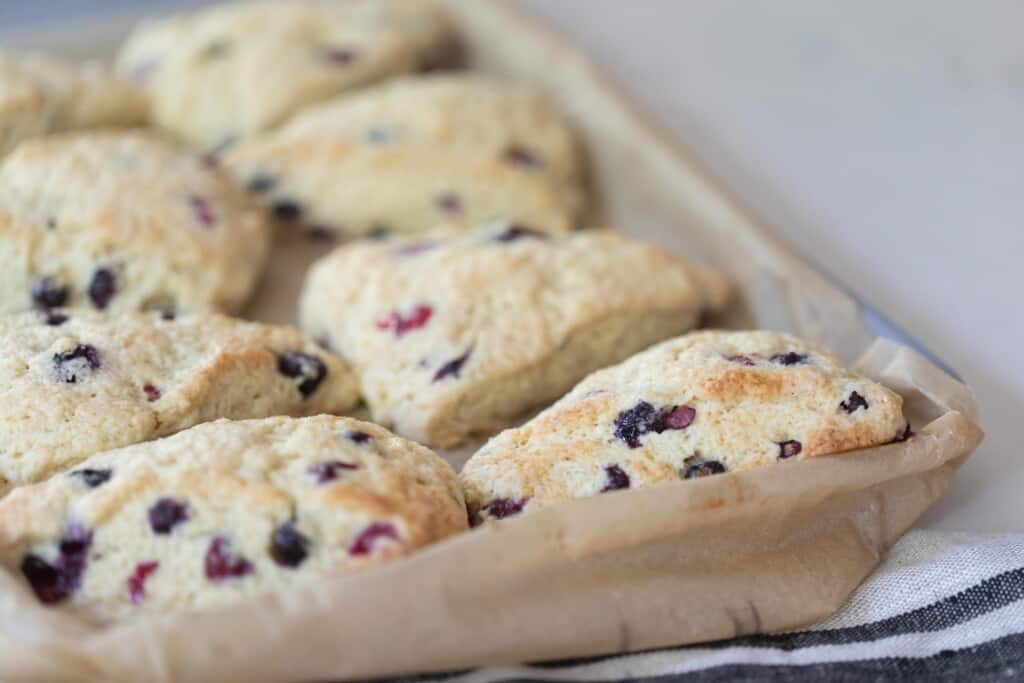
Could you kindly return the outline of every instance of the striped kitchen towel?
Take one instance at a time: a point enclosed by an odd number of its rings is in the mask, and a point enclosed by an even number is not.
[[[745,637],[732,640],[618,656],[592,658],[524,666],[493,668],[435,676],[399,679],[405,681],[444,681],[448,683],[482,683],[496,681],[612,681],[635,680],[653,683],[677,681],[698,683],[728,681],[1003,681],[1024,680],[1024,534],[976,535],[918,531],[909,533],[892,549],[880,567],[855,593],[839,613],[810,628],[781,634]]]

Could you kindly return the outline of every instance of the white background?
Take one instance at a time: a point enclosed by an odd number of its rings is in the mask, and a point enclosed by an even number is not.
[[[923,520],[921,527],[966,530],[1024,530],[1024,461],[1024,326],[1020,300],[1024,290],[1024,3],[1019,0],[845,0],[521,0],[581,43],[669,126],[717,175],[805,255],[841,279],[959,370],[979,394],[987,440],[963,469],[952,490]],[[23,25],[84,14],[106,6],[141,6],[127,0],[72,0],[32,4],[0,0],[0,35]],[[175,2],[159,0],[150,4],[162,10]]]

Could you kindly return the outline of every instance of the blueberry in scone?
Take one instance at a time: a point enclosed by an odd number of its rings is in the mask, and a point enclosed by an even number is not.
[[[392,561],[467,528],[466,510],[453,469],[425,447],[397,437],[378,425],[323,415],[315,417],[210,422],[159,440],[96,455],[69,472],[15,491],[0,501],[0,563],[22,578],[41,603],[102,620],[143,612],[156,613],[223,604],[287,585],[304,578],[346,574]],[[323,478],[325,468],[336,468],[335,476]]]
[[[41,54],[24,54],[5,51],[0,53],[0,158],[25,139],[55,132],[103,127],[125,127],[143,123],[147,113],[146,99],[141,91],[129,82],[118,79],[96,63],[72,64]]]
[[[413,232],[433,228],[441,222],[467,227],[498,218],[555,231],[575,227],[585,207],[582,165],[576,140],[567,120],[539,94],[527,88],[474,75],[433,75],[399,79],[307,109],[274,133],[245,142],[227,153],[224,161],[240,183],[264,202],[281,222],[346,235]]]
[[[63,309],[0,316],[0,382],[5,396],[0,405],[0,495],[12,487],[38,482],[76,464],[95,453],[161,437],[203,422],[218,419],[347,412],[357,404],[359,391],[353,374],[346,364],[291,328],[245,322],[214,314],[198,314],[168,318],[163,313],[110,315],[88,311]],[[81,470],[78,474],[86,484],[100,485],[109,473]]]
[[[399,433],[436,446],[453,446],[473,434],[499,430],[530,409],[557,398],[593,370],[621,360],[651,344],[694,328],[704,310],[722,308],[729,290],[720,276],[650,245],[638,243],[606,229],[550,236],[523,225],[497,224],[473,231],[437,231],[420,238],[344,245],[312,266],[299,304],[302,328],[346,358],[360,378],[363,394],[375,421],[393,428]]]
[[[118,57],[118,71],[141,85],[150,96],[152,123],[205,150],[222,149],[239,140],[276,125],[304,107],[343,92],[392,76],[428,67],[449,51],[455,40],[450,22],[439,6],[426,0],[348,0],[343,2],[266,0],[259,2],[235,2],[143,23],[129,36]]]
[[[251,294],[266,260],[270,235],[265,215],[219,170],[207,167],[198,156],[183,152],[157,138],[141,133],[87,132],[38,138],[25,142],[0,163],[0,269],[4,274],[4,285],[0,292],[0,313],[68,306],[79,306],[115,313],[152,309],[175,311],[237,311]]]
[[[522,85],[472,73],[461,72],[403,77],[310,107],[293,118],[273,136],[281,140],[309,139],[314,137],[384,146],[395,145],[437,148],[489,158],[540,175],[549,177],[569,191],[578,191],[582,170],[578,143],[567,119],[540,93]]]
[[[764,331],[746,332],[706,331],[668,340],[615,366],[591,374],[562,399],[519,428],[509,429],[493,438],[466,462],[460,476],[471,514],[476,521],[501,518],[576,498],[668,481],[697,478],[874,446],[906,438],[910,430],[902,411],[902,398],[886,387],[845,368],[831,354],[791,336]]]

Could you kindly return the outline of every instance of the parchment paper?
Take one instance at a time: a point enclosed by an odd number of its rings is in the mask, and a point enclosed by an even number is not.
[[[101,628],[39,606],[19,579],[0,570],[0,681],[195,681],[246,682],[340,680],[637,650],[798,627],[830,615],[877,564],[882,554],[948,486],[956,470],[982,438],[973,393],[915,353],[886,340],[872,340],[852,301],[781,247],[674,144],[659,134],[581,55],[501,2],[448,0],[463,30],[472,66],[539,85],[570,114],[587,143],[602,207],[593,218],[720,267],[736,279],[742,295],[720,325],[788,330],[819,341],[903,395],[916,434],[910,441],[853,453],[603,495],[481,527],[378,570],[344,578],[312,581],[242,604],[200,612],[133,619]],[[249,314],[262,319],[290,322],[304,264],[325,247],[289,240],[279,248],[266,284]],[[83,55],[115,43],[123,24],[55,38],[50,45]]]

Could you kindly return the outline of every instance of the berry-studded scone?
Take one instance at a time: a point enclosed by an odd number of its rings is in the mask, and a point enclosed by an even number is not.
[[[404,435],[440,447],[453,446],[473,434],[499,430],[530,409],[559,397],[589,372],[618,361],[651,344],[695,327],[703,311],[722,307],[729,289],[717,274],[685,262],[656,247],[635,242],[606,229],[550,236],[524,226],[500,224],[469,232],[434,233],[420,240],[365,242],[343,246],[314,265],[306,281],[299,309],[303,328],[349,361],[360,378],[363,394],[374,419]]]
[[[86,128],[131,126],[144,122],[147,114],[147,102],[141,91],[126,81],[119,80],[97,63],[74,65],[44,55],[0,52],[0,157],[11,151],[17,144],[26,139],[54,132]]]
[[[272,127],[308,105],[383,78],[425,68],[450,50],[455,40],[449,20],[440,7],[426,0],[265,0],[261,2],[235,2],[142,24],[127,40],[118,58],[119,72],[141,84],[151,97],[153,123],[202,148],[219,147]]]
[[[574,227],[585,205],[579,149],[567,121],[537,93],[523,87],[471,75],[432,75],[397,80],[308,109],[276,132],[248,141],[226,155],[226,162],[241,184],[263,200],[280,220],[347,236],[432,229],[440,222],[470,226],[498,218],[558,231]]]
[[[97,455],[71,471],[34,486],[19,489],[0,502],[0,562],[25,580],[42,603],[100,619],[218,605],[265,592],[304,579],[350,573],[392,561],[467,528],[466,510],[453,469],[437,455],[378,426],[346,418],[319,416],[300,419],[283,417],[234,422],[225,420],[201,425],[167,438]]]
[[[265,264],[271,234],[262,211],[248,200],[221,171],[206,166],[200,158],[143,133],[97,133],[93,132],[32,139],[22,144],[0,164],[0,269],[4,274],[4,285],[0,293],[0,313],[22,311],[34,307],[83,306],[114,313],[152,309],[175,311],[237,310],[247,300]]]
[[[358,387],[349,367],[292,328],[245,322],[215,314],[198,314],[172,318],[159,313],[113,316],[87,311],[56,309],[0,317],[0,495],[11,487],[40,481],[95,453],[168,435],[199,423],[217,419],[346,412],[358,402]]]
[[[460,476],[471,514],[476,521],[501,518],[568,500],[614,490],[735,471],[884,444],[909,437],[909,426],[903,415],[901,397],[889,389],[844,367],[829,353],[793,337],[765,331],[747,332],[707,331],[668,340],[613,367],[593,373],[558,402],[521,427],[508,430],[493,438],[466,463]]]

